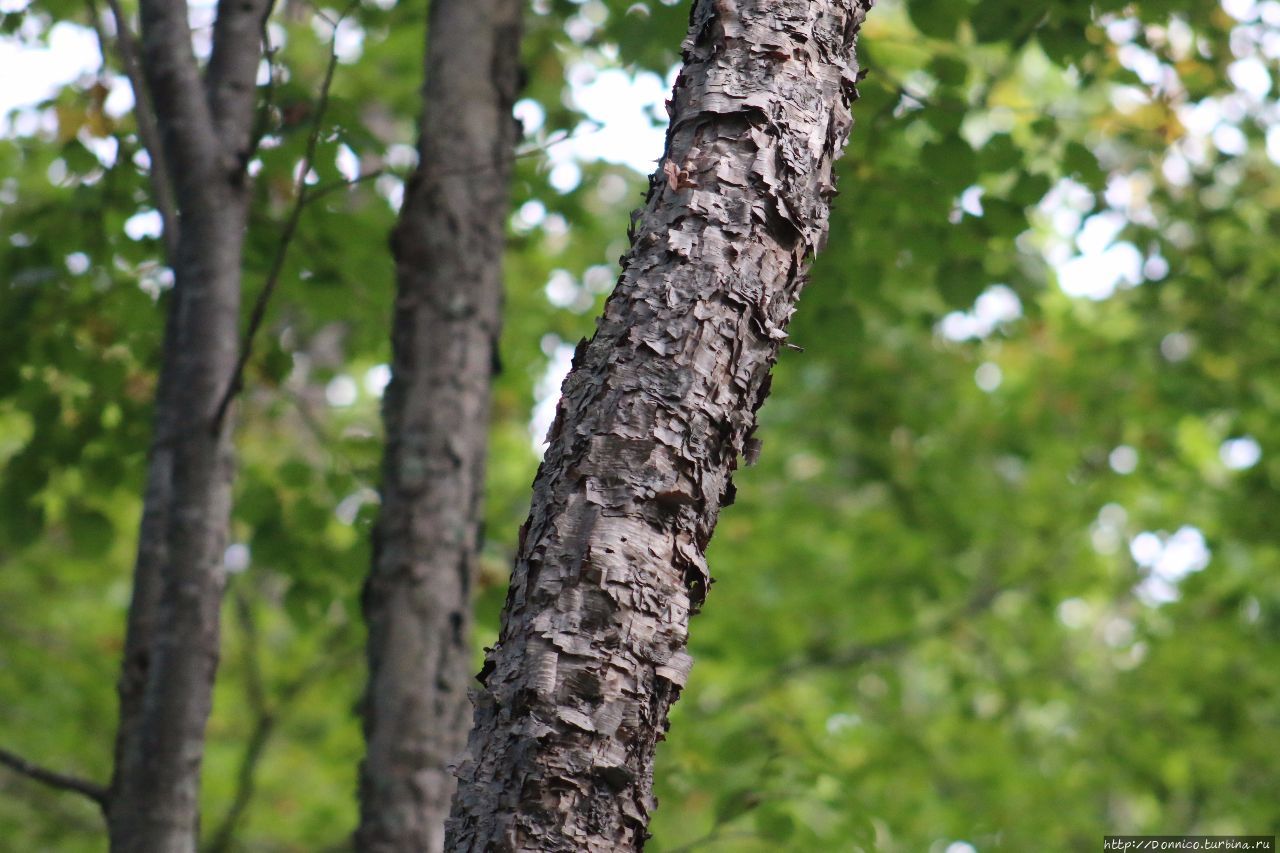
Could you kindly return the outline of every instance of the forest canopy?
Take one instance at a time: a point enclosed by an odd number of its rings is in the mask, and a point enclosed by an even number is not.
[[[1104,833],[1259,834],[1280,826],[1280,556],[1273,515],[1280,486],[1280,299],[1280,115],[1274,83],[1280,57],[1280,2],[881,0],[858,37],[861,80],[827,245],[815,263],[761,413],[759,463],[741,472],[706,559],[716,581],[690,630],[691,676],[658,755],[653,851],[1090,849]],[[243,268],[246,318],[261,288],[275,281],[241,393],[222,652],[205,755],[202,829],[210,850],[338,850],[356,825],[364,633],[359,602],[377,509],[394,272],[388,241],[416,155],[426,3],[280,1],[269,21],[257,95],[264,133],[254,158]],[[110,777],[115,697],[169,288],[173,287],[130,88],[105,10],[94,2],[0,0],[0,78],[25,76],[0,124],[0,747],[92,780]],[[564,372],[616,280],[630,220],[661,152],[665,107],[689,16],[686,3],[536,0],[525,9],[524,77],[505,263],[506,301],[490,428],[476,646],[493,646],[519,529]],[[0,836],[13,850],[102,850],[102,826],[92,804],[0,770]],[[197,56],[208,56],[212,5],[190,4]]]

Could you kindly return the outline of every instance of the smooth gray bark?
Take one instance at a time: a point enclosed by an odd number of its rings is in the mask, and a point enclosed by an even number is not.
[[[384,402],[386,437],[380,518],[374,535],[374,558],[364,595],[370,677],[363,708],[367,755],[361,769],[361,821],[355,837],[360,851],[442,851],[444,827],[455,785],[451,767],[463,749],[470,719],[467,692],[472,670],[471,594],[479,545],[491,378],[494,369],[502,303],[502,264],[510,171],[518,127],[510,112],[518,89],[521,0],[432,0],[428,30],[419,166],[409,184],[393,242],[398,281],[393,330],[393,374]]]
[[[213,52],[207,74],[200,73],[192,48],[185,0],[141,0],[141,62],[181,225],[172,262],[175,278],[169,309],[134,584],[121,679],[115,767],[106,809],[112,851],[180,853],[197,849],[200,766],[219,647],[219,611],[225,580],[222,563],[230,504],[231,464],[229,419],[215,416],[238,359],[241,251],[248,199],[244,173],[250,149],[261,24],[270,10],[270,0],[224,0],[219,5]]]
[[[651,811],[653,755],[692,663],[686,647],[689,616],[700,608],[711,580],[704,555],[721,507],[732,500],[731,474],[750,447],[759,407],[811,258],[826,237],[834,161],[848,137],[856,82],[855,39],[871,0],[696,0],[672,104],[666,151],[636,225],[621,277],[591,341],[580,344],[535,486],[531,512],[521,536],[500,638],[482,670],[474,724],[448,829],[449,851],[616,851],[642,848]]]

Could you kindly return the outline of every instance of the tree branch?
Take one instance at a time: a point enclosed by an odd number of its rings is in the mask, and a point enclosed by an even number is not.
[[[440,176],[469,175],[477,175],[496,170],[514,160],[524,159],[549,152],[552,148],[571,141],[579,140],[599,132],[603,126],[596,122],[592,122],[595,126],[585,131],[567,132],[541,143],[536,143],[512,153],[503,163],[489,160],[477,165],[467,165],[460,168],[448,169],[437,169],[436,174]],[[408,180],[409,174],[388,168],[379,168],[362,173],[348,180],[333,181],[312,189],[307,196],[306,203],[310,204],[336,192],[348,189],[386,175],[398,178],[403,181]]]
[[[268,25],[269,15],[263,17],[261,24],[262,57],[267,66],[268,78],[263,99],[258,108],[246,161],[252,160],[260,149],[262,141],[267,132],[275,106],[276,95],[279,82],[280,70],[275,61],[279,48],[272,45]]]
[[[109,795],[106,788],[90,781],[35,765],[18,755],[5,749],[0,749],[0,764],[8,767],[19,774],[58,790],[81,794],[94,802],[105,812]]]
[[[338,59],[336,51],[336,26],[331,40],[329,61],[319,94],[305,153],[299,167],[295,185],[295,201],[285,225],[265,282],[253,306],[238,358],[229,383],[216,411],[212,426],[215,432],[220,429],[228,407],[243,388],[243,374],[248,361],[251,357],[256,336],[263,322],[268,304],[277,286],[292,241],[308,199],[310,189],[306,181],[314,160]]]
[[[983,582],[963,604],[927,623],[917,625],[896,635],[831,651],[827,654],[785,664],[774,670],[777,678],[784,678],[810,669],[855,667],[867,662],[898,653],[927,639],[941,636],[986,611],[1005,588]]]
[[[311,204],[335,192],[350,189],[360,184],[376,179],[385,175],[391,175],[404,181],[405,177],[387,169],[376,169],[361,174],[349,180],[334,181],[317,187],[308,194],[305,204]]]
[[[178,243],[178,214],[170,173],[151,101],[140,66],[137,42],[118,0],[107,0],[115,30],[115,45],[123,72],[130,85],[135,101],[134,113],[140,141],[150,160],[148,174],[153,202],[162,219],[164,241],[167,261],[171,266],[175,263]],[[105,63],[110,40],[106,32],[95,0],[88,0],[91,19]]]
[[[146,84],[161,132],[162,149],[171,175],[179,209],[185,212],[207,200],[208,181],[220,163],[220,144],[215,133],[215,126],[203,88],[199,68],[192,45],[187,0],[140,0],[140,16],[142,39],[139,54]]]
[[[256,81],[266,24],[273,7],[273,0],[219,0],[214,27],[212,51],[205,75],[205,87],[210,108],[224,149],[239,162],[240,168],[247,166],[253,142]]]
[[[275,726],[276,718],[267,704],[261,662],[260,638],[250,602],[244,592],[237,586],[234,593],[235,612],[244,634],[245,689],[255,717],[253,729],[247,741],[237,774],[236,790],[231,804],[213,835],[213,839],[206,849],[206,853],[222,853],[230,849],[235,830],[252,799],[256,780],[256,770]]]
[[[326,654],[282,686],[274,703],[268,703],[261,662],[262,658],[261,639],[249,599],[242,589],[237,588],[235,594],[235,611],[245,637],[244,645],[245,689],[255,716],[253,728],[247,740],[237,773],[237,782],[232,802],[203,853],[226,853],[231,847],[235,831],[252,801],[256,786],[256,773],[282,714],[306,688],[330,672],[346,665],[347,654]],[[324,645],[328,647],[339,644],[344,629],[340,627],[330,634]]]

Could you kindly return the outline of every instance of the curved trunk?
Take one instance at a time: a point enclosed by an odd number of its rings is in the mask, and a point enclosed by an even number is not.
[[[685,66],[675,86],[665,155],[635,226],[631,251],[593,339],[577,351],[522,533],[498,646],[488,656],[449,830],[450,851],[641,849],[651,811],[653,755],[671,705],[685,683],[692,662],[685,649],[689,617],[701,604],[711,580],[703,557],[721,506],[732,501],[731,473],[751,446],[755,417],[811,258],[826,236],[833,165],[849,134],[856,76],[854,40],[871,0],[697,0],[684,46]]]
[[[361,817],[356,846],[363,851],[441,851],[443,830],[455,784],[450,768],[464,747],[469,720],[467,693],[472,671],[471,590],[479,544],[490,391],[502,305],[502,266],[509,180],[518,127],[510,112],[517,92],[521,0],[433,0],[429,20],[420,164],[408,187],[393,241],[397,273],[392,376],[383,405],[386,434],[381,511],[374,537],[374,558],[364,595],[370,677],[363,709],[367,754],[361,769]]]

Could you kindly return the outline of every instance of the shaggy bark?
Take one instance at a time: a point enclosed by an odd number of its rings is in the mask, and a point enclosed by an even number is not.
[[[381,513],[374,537],[374,557],[364,596],[370,677],[363,710],[367,753],[361,772],[361,821],[355,837],[363,851],[440,851],[443,847],[444,824],[455,785],[450,767],[464,747],[469,720],[467,692],[471,671],[471,591],[479,543],[491,376],[495,367],[502,298],[501,270],[510,172],[518,128],[511,112],[518,85],[521,0],[434,0],[431,5],[425,66],[424,116],[419,143],[420,165],[411,179],[392,244],[396,262],[397,288],[393,332],[393,375],[383,404],[386,433]]]
[[[834,186],[832,167],[848,136],[856,81],[855,38],[871,0],[696,0],[684,49],[685,66],[675,86],[665,155],[637,221],[621,278],[591,341],[579,346],[535,485],[531,513],[522,533],[498,645],[484,664],[471,737],[448,830],[448,850],[612,851],[642,848],[652,808],[652,758],[671,706],[690,673],[686,631],[711,582],[703,556],[721,507],[732,500],[731,474],[740,455],[754,453],[755,413],[767,393],[768,379],[812,256],[825,238]]]
[[[141,64],[155,114],[181,225],[172,262],[175,280],[168,317],[138,555],[121,680],[115,768],[107,808],[111,850],[177,853],[196,850],[200,764],[218,654],[220,605],[225,579],[221,565],[230,503],[231,466],[229,421],[215,422],[215,414],[237,359],[241,252],[247,201],[244,170],[250,148],[261,23],[270,10],[270,0],[222,0],[219,5],[213,53],[203,80],[193,53],[185,0],[141,0]]]

